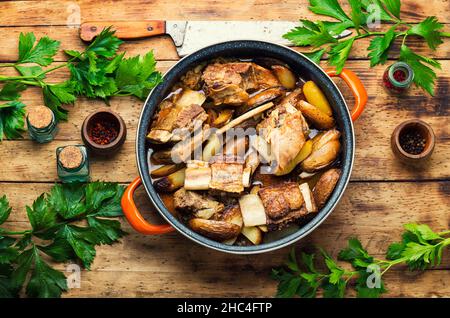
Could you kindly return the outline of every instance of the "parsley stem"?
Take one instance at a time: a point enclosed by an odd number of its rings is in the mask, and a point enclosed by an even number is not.
[[[2,229],[0,229],[0,233],[3,235],[23,235],[32,233],[32,230],[18,231],[10,231]]]
[[[0,63],[0,67],[13,67],[16,65],[13,63]]]
[[[438,235],[442,236],[449,235],[450,234],[450,230],[446,230],[448,231],[439,232]]]

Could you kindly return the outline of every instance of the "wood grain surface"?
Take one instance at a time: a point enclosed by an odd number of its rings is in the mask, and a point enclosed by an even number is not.
[[[448,99],[449,93],[450,47],[448,41],[433,53],[420,41],[411,39],[409,43],[419,52],[437,58],[442,64],[435,97],[426,96],[421,90],[413,89],[408,96],[401,99],[387,95],[380,84],[383,65],[370,70],[367,55],[368,39],[357,43],[346,66],[357,73],[367,88],[369,100],[366,110],[355,124],[357,144],[355,164],[350,184],[337,208],[325,222],[309,236],[296,245],[301,249],[311,250],[315,246],[322,246],[334,256],[345,244],[348,237],[357,235],[372,254],[381,257],[389,243],[400,239],[403,223],[422,222],[437,230],[449,229],[450,225],[450,129]],[[176,233],[162,236],[144,236],[136,233],[122,220],[124,227],[130,234],[117,245],[99,247],[92,271],[82,271],[81,289],[72,289],[65,297],[250,297],[271,296],[275,294],[276,285],[269,277],[270,269],[282,263],[290,248],[260,255],[248,256],[227,255],[201,247]],[[168,0],[138,1],[102,1],[100,7],[97,1],[37,1],[0,1],[0,62],[13,62],[17,56],[17,40],[20,32],[35,32],[37,37],[48,35],[61,41],[62,49],[81,49],[85,45],[78,37],[77,23],[93,20],[114,20],[128,21],[148,19],[175,20],[295,20],[315,17],[307,9],[308,0],[262,1],[242,1],[238,8],[221,1],[197,0],[179,2]],[[0,195],[7,194],[14,211],[5,226],[17,229],[29,228],[24,209],[41,193],[47,191],[56,180],[55,149],[62,145],[81,143],[80,130],[84,118],[91,112],[106,105],[102,102],[80,98],[73,106],[69,106],[69,121],[59,124],[60,131],[55,141],[44,145],[33,144],[29,139],[4,141],[0,145]],[[128,183],[137,176],[134,151],[135,133],[142,102],[133,98],[112,98],[110,107],[124,118],[129,132],[127,141],[116,156],[106,159],[92,158],[92,179]],[[431,160],[421,168],[410,168],[400,164],[395,160],[389,146],[389,137],[396,125],[409,118],[420,118],[432,125],[437,138],[437,145]],[[385,276],[390,297],[450,297],[450,256],[446,255],[440,267],[420,273],[397,268]],[[151,39],[128,41],[121,47],[129,56],[153,50],[158,61],[158,69],[164,72],[179,59],[172,41],[167,35]],[[450,22],[448,0],[413,1],[403,0],[402,17],[413,24],[430,15],[437,16],[447,30]],[[158,220],[145,192],[141,188],[136,195],[137,204],[147,217]],[[23,100],[29,109],[43,104],[42,97],[38,89],[30,88],[23,95]],[[349,105],[353,104],[352,96],[343,82],[336,80]],[[68,73],[61,71],[51,75],[50,80],[58,81],[67,77]],[[73,20],[71,14],[78,9],[79,5],[81,21]],[[62,64],[67,58],[62,54],[58,54],[55,60]],[[398,58],[398,43],[389,58]],[[63,271],[65,264],[56,264]]]

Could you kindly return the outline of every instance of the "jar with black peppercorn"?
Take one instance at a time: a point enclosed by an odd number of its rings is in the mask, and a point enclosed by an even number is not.
[[[49,142],[54,139],[57,132],[57,123],[54,114],[52,110],[45,106],[36,106],[38,107],[31,108],[28,112],[27,119],[26,117],[27,122],[28,132],[31,139],[39,143],[44,143]]]
[[[395,95],[401,95],[406,93],[410,87],[413,81],[414,77],[414,73],[411,67],[407,63],[401,62],[397,62],[387,68],[383,75],[383,85],[388,92]]]
[[[85,146],[81,145],[70,146],[58,147],[56,151],[57,159],[57,167],[58,175],[61,181],[65,183],[76,182],[88,182],[90,178],[89,175],[89,164],[87,150]]]

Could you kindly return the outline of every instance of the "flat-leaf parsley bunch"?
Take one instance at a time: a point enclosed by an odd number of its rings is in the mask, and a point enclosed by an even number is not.
[[[111,218],[123,216],[120,201],[124,191],[124,187],[114,183],[93,182],[86,184],[55,184],[48,193],[41,194],[26,210],[31,229],[20,231],[14,231],[2,227],[12,211],[6,196],[0,197],[0,298],[17,297],[22,292],[31,297],[60,297],[61,293],[68,290],[66,279],[65,275],[48,264],[46,259],[50,258],[57,262],[65,262],[72,261],[81,263],[85,268],[89,269],[96,255],[96,246],[103,244],[112,244],[125,234],[121,227],[120,222]]]
[[[309,10],[317,14],[327,16],[335,19],[335,21],[320,21],[300,20],[300,26],[282,36],[298,46],[308,46],[318,49],[307,54],[312,59],[318,63],[323,55],[327,53],[329,57],[328,64],[336,67],[338,73],[342,71],[353,45],[357,40],[368,37],[373,37],[368,48],[371,67],[387,62],[389,50],[396,39],[400,38],[402,42],[400,49],[400,60],[409,64],[415,73],[414,82],[433,96],[437,76],[433,68],[441,69],[440,63],[434,59],[416,53],[408,46],[406,41],[408,37],[413,36],[423,38],[432,50],[436,50],[443,41],[443,37],[450,37],[450,33],[442,32],[443,24],[439,23],[436,17],[428,17],[419,23],[413,25],[405,22],[400,18],[401,0],[348,0],[351,10],[348,14],[344,11],[337,0],[309,0],[310,4]],[[374,18],[390,24],[390,28],[386,31],[372,32],[369,28]],[[356,34],[351,37],[341,40],[334,38],[349,29],[354,29]]]
[[[441,264],[444,249],[450,246],[450,230],[437,233],[424,224],[406,224],[401,242],[390,244],[386,254],[386,259],[377,259],[370,255],[358,239],[354,238],[349,239],[347,248],[341,250],[337,257],[339,261],[350,263],[353,269],[349,270],[343,267],[327,253],[323,250],[320,250],[323,260],[325,270],[316,269],[314,254],[302,253],[300,264],[295,254],[295,249],[292,250],[284,267],[272,270],[272,278],[279,282],[278,286],[277,297],[299,297],[314,298],[321,289],[324,297],[333,298],[341,298],[346,295],[346,291],[350,286],[349,282],[353,281],[357,296],[364,298],[378,298],[386,291],[382,277],[390,268],[396,265],[405,264],[412,270],[421,270]]]
[[[124,58],[124,53],[118,54],[117,51],[122,41],[116,37],[111,29],[106,27],[83,52],[72,50],[66,50],[69,60],[56,66],[43,69],[52,63],[60,47],[60,42],[45,36],[37,41],[33,33],[20,34],[19,41],[19,55],[16,63],[0,63],[0,68],[13,68],[18,72],[18,76],[5,76],[0,74],[0,82],[5,82],[0,91],[0,142],[4,135],[7,139],[20,138],[24,128],[25,105],[19,100],[22,91],[31,86],[36,86],[42,89],[44,104],[54,111],[57,120],[67,120],[67,110],[61,105],[74,103],[79,96],[103,99],[106,103],[112,96],[135,96],[141,99],[145,99],[151,89],[161,82],[161,74],[155,70],[156,62],[152,52],[139,56]],[[59,83],[51,83],[46,80],[46,75],[60,68],[68,68],[70,72],[70,79]]]

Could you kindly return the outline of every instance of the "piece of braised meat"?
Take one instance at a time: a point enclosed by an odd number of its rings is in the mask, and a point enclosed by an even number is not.
[[[209,64],[203,72],[202,79],[205,83],[204,89],[207,94],[213,101],[214,105],[219,105],[224,104],[232,106],[239,106],[247,102],[249,98],[249,93],[257,90],[271,87],[280,86],[280,84],[272,72],[262,67],[250,62],[231,62],[227,63],[217,63]]]
[[[181,188],[174,193],[174,205],[177,210],[182,212],[194,214],[196,217],[208,219],[217,213],[221,212],[224,208],[223,204],[206,195],[202,195],[194,191],[189,191]]]

